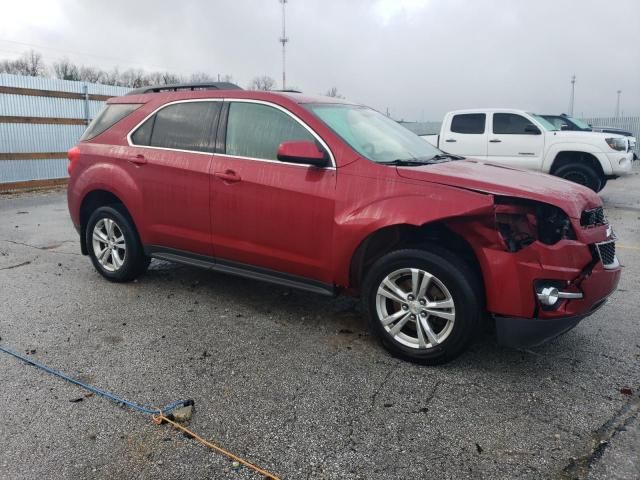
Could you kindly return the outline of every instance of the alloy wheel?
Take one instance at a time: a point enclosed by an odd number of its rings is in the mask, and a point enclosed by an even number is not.
[[[386,332],[396,341],[408,347],[418,349],[432,349],[447,339],[452,332],[455,321],[455,305],[452,295],[442,281],[435,276],[424,270],[412,268],[404,268],[392,272],[383,279],[378,288],[376,298],[376,307],[378,318]]]
[[[120,269],[124,263],[126,258],[126,243],[123,232],[119,225],[111,218],[102,218],[95,224],[92,234],[92,242],[94,254],[100,265],[108,272],[114,272]]]

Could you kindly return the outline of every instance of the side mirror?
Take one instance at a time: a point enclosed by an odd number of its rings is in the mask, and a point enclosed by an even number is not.
[[[532,125],[527,125],[524,130],[525,134],[537,135],[541,134],[541,131],[536,126],[531,124]]]
[[[562,125],[561,123],[560,130],[564,131],[565,130],[570,130],[569,125],[568,125],[564,123]]]
[[[319,148],[313,141],[288,141],[280,144],[277,153],[278,160],[292,163],[312,165],[318,167],[323,167],[329,165],[329,157],[327,152],[319,150]]]

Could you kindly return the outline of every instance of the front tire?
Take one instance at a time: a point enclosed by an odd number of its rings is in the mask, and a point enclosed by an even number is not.
[[[571,163],[562,166],[553,174],[559,177],[585,186],[598,193],[605,186],[603,180],[594,169],[589,166],[578,163]]]
[[[134,226],[128,215],[117,206],[104,206],[95,210],[90,217],[85,232],[89,255],[96,270],[105,278],[114,282],[125,282],[133,280],[145,272],[151,259],[146,257]]]
[[[482,313],[481,291],[475,272],[464,262],[450,252],[435,245],[428,245],[425,250],[409,249],[392,252],[379,259],[367,273],[362,291],[363,310],[372,331],[391,353],[411,361],[432,365],[449,361],[463,352],[473,339],[481,321]]]

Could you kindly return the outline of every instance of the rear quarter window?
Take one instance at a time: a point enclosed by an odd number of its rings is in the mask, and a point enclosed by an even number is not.
[[[89,140],[97,136],[105,131],[127,116],[141,106],[141,104],[107,104],[102,109],[88,127],[80,139],[82,141]]]

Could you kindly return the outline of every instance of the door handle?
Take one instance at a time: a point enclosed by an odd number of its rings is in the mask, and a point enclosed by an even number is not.
[[[215,177],[219,178],[225,182],[232,183],[238,182],[241,181],[241,178],[235,171],[231,170],[227,170],[224,172],[215,172],[214,175]]]
[[[137,165],[143,165],[147,163],[147,161],[144,155],[140,154],[136,154],[136,155],[129,158],[128,157],[129,162],[130,162]]]
[[[453,139],[446,139],[445,142],[452,143],[457,142],[457,140]]]
[[[499,139],[492,139],[488,141],[491,143],[501,143],[501,140]]]

